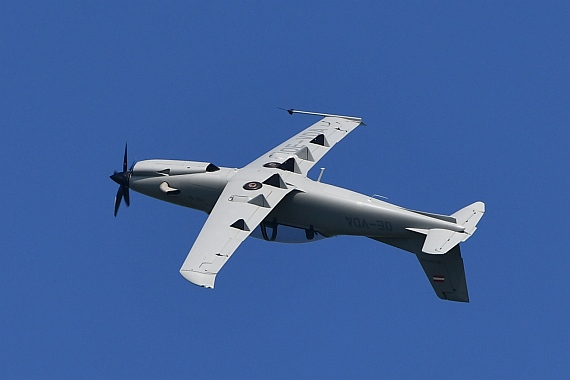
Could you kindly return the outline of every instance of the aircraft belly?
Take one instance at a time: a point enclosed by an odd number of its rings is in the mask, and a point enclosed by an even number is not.
[[[301,228],[311,228],[326,236],[347,235],[370,236],[398,236],[407,234],[405,219],[389,208],[383,208],[368,201],[368,197],[354,193],[352,193],[363,198],[357,200],[345,197],[340,197],[324,193],[310,193],[296,192],[288,195],[268,217],[268,220],[276,219],[278,223]]]
[[[403,237],[412,235],[408,228],[428,229],[433,228],[449,228],[450,223],[412,212],[403,208],[354,192],[327,185],[327,191],[293,192],[286,196],[273,212],[269,214],[267,220],[276,221],[281,224],[307,229],[312,228],[325,236],[348,235],[364,236],[373,238],[390,237]]]

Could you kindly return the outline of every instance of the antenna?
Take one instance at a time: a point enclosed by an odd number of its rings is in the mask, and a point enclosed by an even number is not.
[[[318,177],[317,182],[321,182],[321,179],[325,170],[325,168],[323,167],[320,169],[320,173]]]
[[[329,117],[335,117],[362,122],[360,123],[364,124],[362,121],[361,117],[347,116],[339,115],[323,113],[315,112],[304,111],[292,109],[285,109],[278,107],[280,109],[285,110],[291,115],[296,114],[294,113],[301,114],[314,115],[318,116]]]

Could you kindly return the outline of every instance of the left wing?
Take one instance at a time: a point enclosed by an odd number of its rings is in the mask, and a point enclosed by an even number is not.
[[[295,188],[291,185],[286,185],[280,173],[275,169],[265,169],[242,169],[234,175],[223,191],[209,216],[180,270],[185,279],[197,285],[213,288],[216,274],[226,262],[241,243],[283,198],[287,194]]]

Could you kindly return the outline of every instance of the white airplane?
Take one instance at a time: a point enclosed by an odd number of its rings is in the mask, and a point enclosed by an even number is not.
[[[209,216],[180,270],[182,277],[197,285],[213,289],[216,276],[244,239],[251,236],[269,241],[290,242],[311,242],[339,235],[364,236],[415,254],[439,298],[463,302],[469,301],[464,269],[459,245],[472,235],[485,210],[484,202],[476,202],[448,216],[406,209],[375,198],[321,182],[322,170],[316,182],[307,177],[308,171],[337,143],[363,122],[361,118],[293,110],[287,110],[291,114],[295,113],[323,116],[319,121],[240,169],[219,167],[211,163],[173,160],[142,160],[127,169],[127,146],[124,154],[123,171],[114,173],[110,178],[120,185],[115,201],[115,217],[123,197],[128,207],[130,202],[129,189],[165,201],[207,212]]]

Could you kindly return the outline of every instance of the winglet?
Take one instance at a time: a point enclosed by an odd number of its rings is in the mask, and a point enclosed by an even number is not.
[[[348,116],[339,115],[323,113],[304,111],[291,109],[287,109],[289,110],[285,110],[291,115],[295,114],[293,113],[302,114],[313,115],[327,117],[336,117],[350,120],[359,121],[362,125],[366,125],[367,124],[363,123],[361,118],[360,117]]]

